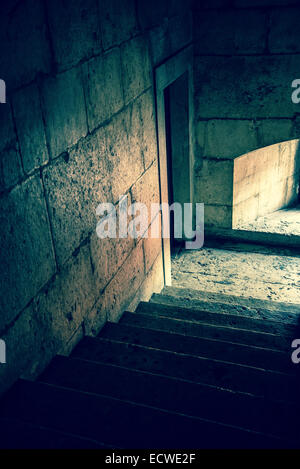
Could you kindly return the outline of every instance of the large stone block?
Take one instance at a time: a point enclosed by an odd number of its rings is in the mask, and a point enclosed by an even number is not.
[[[131,148],[132,139],[136,139],[136,135],[140,133],[140,140],[135,142],[141,148],[145,169],[147,169],[157,157],[157,141],[156,134],[155,111],[154,98],[152,88],[145,93],[136,101],[134,102],[132,107],[133,109],[132,113],[136,115],[135,120],[132,120],[129,130],[129,143]],[[139,151],[137,147],[135,151]]]
[[[37,297],[34,301],[34,305],[35,315],[44,318],[44,328],[43,335],[46,341],[46,345],[56,353],[64,348],[90,311],[95,303],[97,298],[89,252],[89,246],[87,245],[82,247],[76,256],[72,256],[59,273],[47,287]]]
[[[0,60],[1,78],[5,80],[7,85],[8,89],[14,88],[31,81],[39,71],[46,73],[50,71],[51,63],[51,57],[49,44],[47,38],[47,31],[44,7],[44,3],[33,0],[25,0],[14,4],[10,1],[6,2],[4,12],[1,11],[0,26]],[[2,1],[1,10],[4,5]]]
[[[161,23],[163,19],[168,16],[168,1],[155,0],[151,2],[146,1],[142,0],[137,0],[137,10],[138,18],[140,26],[144,29],[148,29],[152,27]]]
[[[13,320],[16,316],[37,293],[55,272],[55,264],[49,225],[41,181],[39,177],[33,177],[11,191],[1,202],[0,224],[2,245],[0,257],[1,261],[2,276],[0,301],[1,305],[1,311],[0,330]]]
[[[192,38],[192,26],[190,14],[187,12],[182,15],[174,17],[170,19],[166,19],[159,25],[153,28],[149,32],[149,39],[152,62],[155,66],[159,64],[191,42]]]
[[[90,244],[91,259],[94,273],[94,281],[98,292],[100,293],[103,288],[107,285],[114,275],[122,265],[135,246],[135,241],[131,236],[127,236],[124,238],[119,238],[119,204],[115,205],[116,213],[116,238],[104,238],[102,239],[97,236],[96,228],[91,237]],[[127,194],[128,198],[128,207],[130,206],[131,202],[130,194]],[[133,216],[128,216],[127,220],[128,225]]]
[[[151,67],[147,43],[144,37],[139,36],[125,43],[121,47],[121,53],[123,77],[124,94],[125,102],[126,104],[139,95],[151,85]]]
[[[215,227],[222,228],[232,228],[232,206],[220,205],[213,205],[205,204],[204,210],[205,226]],[[205,237],[205,232],[204,235]]]
[[[86,135],[87,131],[86,113],[84,96],[80,73],[80,70],[74,69],[55,76],[47,78],[43,84],[43,100],[46,128],[46,133],[52,158],[56,157],[78,141],[82,137]]]
[[[138,143],[134,141],[136,133],[140,132],[140,122],[136,123],[137,127],[134,128],[131,126],[132,118],[129,107],[121,113],[115,116],[106,128],[108,166],[109,170],[109,177],[112,188],[113,203],[117,202],[120,196],[126,194],[129,189],[143,172],[144,168],[141,148]],[[129,133],[131,137],[129,138]]]
[[[265,146],[270,145],[284,141],[288,140],[293,137],[293,124],[292,120],[288,119],[264,119],[258,123],[258,129],[261,146]]]
[[[123,107],[123,94],[121,76],[121,66],[119,49],[115,49],[101,56],[92,59],[83,66],[84,83],[87,107],[88,124],[91,131],[113,115]]]
[[[96,209],[99,203],[110,201],[110,181],[108,176],[105,155],[106,148],[104,131],[102,127],[98,132],[81,141],[70,153],[59,159],[53,165],[46,168],[43,174],[45,188],[49,204],[49,212],[53,229],[53,234],[56,253],[59,264],[62,265],[73,252],[86,238],[89,234],[95,231],[97,222]]]
[[[104,314],[109,321],[117,322],[122,314],[130,304],[135,296],[145,277],[144,268],[144,261],[143,246],[142,242],[139,242],[135,249],[131,253],[122,266],[103,292],[102,313],[105,312]]]
[[[232,203],[233,173],[233,161],[229,160],[220,160],[204,159],[202,169],[195,181],[195,197],[198,203],[221,205],[229,205]]]
[[[65,69],[77,63],[84,58],[88,58],[100,52],[101,48],[101,37],[98,11],[97,0],[75,0],[71,1],[51,0],[47,0],[47,5],[49,24],[55,59],[59,69]]]
[[[157,238],[151,236],[151,226],[148,233],[148,237],[145,237],[143,247],[144,245],[145,267],[145,272],[146,274],[150,271],[159,255],[162,255],[162,241],[161,237]],[[159,233],[161,233],[161,218],[160,214],[157,215],[157,219],[159,226]]]
[[[106,50],[127,40],[136,34],[137,30],[137,24],[134,0],[99,0],[99,6],[100,12],[103,48]]]
[[[255,121],[239,120],[209,120],[207,127],[207,138],[204,153],[205,157],[224,158],[234,158],[257,148],[258,144],[256,130],[257,129]]]
[[[297,110],[297,104],[293,104],[291,98],[291,83],[298,73],[300,66],[300,55],[274,55],[273,56],[217,57],[202,57],[196,60],[195,72],[196,116],[203,118],[225,118],[265,118],[292,117]]]
[[[10,103],[1,104],[0,111],[0,191],[10,188],[19,181],[23,174],[17,141],[12,118]]]
[[[152,204],[159,204],[160,202],[159,182],[157,161],[155,161],[150,167],[136,182],[131,189],[132,197],[133,202],[142,203],[147,207],[147,224],[145,220],[144,226],[145,225],[149,226],[151,221],[153,220],[158,212],[156,208],[152,213]]]
[[[280,8],[281,9],[276,9],[271,12],[269,40],[269,49],[271,53],[296,53],[300,51],[299,22],[300,8],[288,8],[284,9]]]
[[[13,103],[14,113],[24,170],[28,174],[33,170],[39,167],[48,161],[48,154],[43,120],[41,110],[40,96],[35,83],[15,93],[13,97]]]
[[[247,11],[230,9],[222,11],[222,14],[216,10],[198,13],[194,23],[195,39],[195,50],[196,54],[242,54],[261,53],[265,52],[267,31],[266,13],[260,10],[255,10]]]

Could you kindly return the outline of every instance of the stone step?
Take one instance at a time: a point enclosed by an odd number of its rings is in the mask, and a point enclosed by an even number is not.
[[[291,343],[293,339],[300,337],[299,332],[299,325],[286,324],[278,321],[262,319],[255,319],[251,317],[232,314],[225,312],[221,312],[216,309],[214,311],[208,310],[211,308],[199,308],[193,304],[189,307],[158,303],[151,303],[141,302],[135,311],[138,313],[148,314],[157,317],[166,317],[197,322],[219,326],[235,328],[247,331],[251,331],[269,333],[286,337]]]
[[[43,426],[59,431],[68,432],[106,444],[113,445],[123,448],[145,448],[149,449],[172,448],[277,448],[293,446],[276,438],[197,418],[178,414],[120,400],[88,393],[63,388],[42,383],[25,381],[21,380],[12,388],[7,396],[3,398],[0,408],[0,418],[18,419],[26,423]]]
[[[252,346],[228,342],[218,339],[214,339],[184,336],[180,334],[141,328],[123,324],[107,323],[101,331],[100,338],[105,338],[130,344],[141,345],[161,350],[165,350],[188,355],[207,358],[251,366],[262,369],[277,371],[285,373],[294,374],[298,372],[291,359],[291,353],[260,348]]]
[[[196,308],[210,311],[223,312],[260,319],[277,320],[286,323],[295,324],[299,324],[300,316],[300,304],[282,303],[280,302],[235,296],[212,292],[183,288],[166,286],[160,294],[153,294],[151,298],[151,302]]]
[[[284,438],[299,439],[300,429],[297,421],[291,417],[300,413],[300,405],[281,402],[274,402],[264,399],[186,381],[106,364],[86,361],[59,356],[55,358],[48,368],[38,380],[54,385],[107,396],[142,404],[215,421]]]
[[[103,449],[106,447],[99,443],[89,439],[83,438],[65,433],[56,431],[43,427],[26,423],[16,420],[0,419],[0,449],[66,449]]]
[[[290,353],[291,349],[291,342],[289,338],[275,334],[263,332],[251,331],[224,326],[191,321],[167,317],[153,316],[148,314],[125,312],[118,323],[122,324],[126,324],[137,327],[142,328],[181,334],[185,336],[218,339],[230,342],[261,347],[288,352]]]
[[[85,337],[72,352],[72,357],[98,362],[116,365],[136,370],[145,371],[187,380],[193,382],[211,385],[221,388],[247,393],[272,399],[298,403],[299,397],[299,377],[273,371],[267,371],[249,366],[225,362],[221,360],[193,356],[183,353],[177,353],[140,345],[135,345],[103,338],[95,338]]]

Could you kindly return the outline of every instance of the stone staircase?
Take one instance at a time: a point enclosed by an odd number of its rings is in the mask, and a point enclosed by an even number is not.
[[[87,337],[82,340],[69,357],[57,356],[36,382],[19,380],[0,402],[0,447],[5,448],[141,448],[147,449],[170,448],[186,449],[217,448],[300,448],[300,411],[299,375],[300,367],[291,362],[291,341],[300,337],[299,326],[300,321],[299,306],[168,287],[160,294],[154,294],[150,302],[140,304],[135,313],[125,312],[118,323],[107,323],[97,338]]]

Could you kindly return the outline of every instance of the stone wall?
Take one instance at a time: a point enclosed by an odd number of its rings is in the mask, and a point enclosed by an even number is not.
[[[293,80],[299,78],[300,62],[300,36],[298,22],[300,8],[298,0],[223,0],[199,1],[195,0],[193,16],[194,20],[195,60],[195,106],[197,149],[196,153],[195,194],[198,201],[205,202],[206,224],[228,228],[232,227],[233,181],[233,160],[241,155],[265,146],[299,137],[300,104],[294,104],[291,99]]]
[[[7,86],[7,104],[0,104],[1,264],[1,297],[0,336],[7,343],[7,364],[0,367],[0,392],[20,376],[35,377],[57,352],[68,353],[84,334],[96,334],[107,320],[117,321],[124,308],[134,308],[140,298],[148,298],[154,290],[158,291],[163,286],[161,239],[144,239],[100,240],[96,234],[96,208],[100,202],[112,202],[117,206],[120,195],[127,194],[130,201],[159,201],[158,174],[153,75],[153,68],[191,42],[191,28],[189,6],[187,1],[99,0],[10,0],[1,5],[0,30],[0,73]]]

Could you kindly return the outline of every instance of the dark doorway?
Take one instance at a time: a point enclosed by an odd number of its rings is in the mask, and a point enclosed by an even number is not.
[[[182,204],[182,213],[184,208],[183,204],[191,201],[190,196],[190,175],[189,122],[189,102],[188,73],[186,72],[167,87],[164,89],[165,111],[165,117],[167,157],[168,193],[169,204],[176,202]],[[171,210],[170,217],[170,240],[171,254],[177,251],[184,241],[183,238],[175,238],[174,233],[174,214]]]

